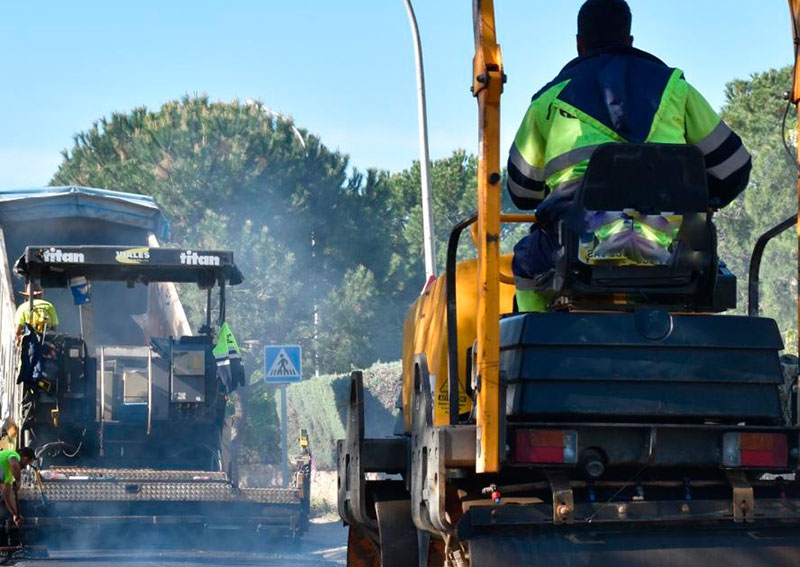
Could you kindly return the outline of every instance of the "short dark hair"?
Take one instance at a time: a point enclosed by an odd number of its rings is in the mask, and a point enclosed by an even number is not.
[[[26,446],[18,450],[18,454],[19,454],[21,458],[25,458],[32,462],[36,460],[36,457],[34,449]]]
[[[587,50],[613,45],[626,43],[631,34],[631,12],[626,0],[587,0],[580,9],[578,16],[578,34],[583,40],[584,45]]]

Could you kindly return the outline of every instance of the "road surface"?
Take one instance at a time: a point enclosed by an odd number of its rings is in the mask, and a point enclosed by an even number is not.
[[[308,532],[296,542],[278,542],[262,550],[239,549],[235,551],[183,550],[151,550],[143,549],[114,551],[104,550],[49,550],[49,559],[20,558],[7,564],[19,567],[213,567],[337,567],[346,564],[346,547],[347,531],[339,521],[320,524],[312,524]],[[231,535],[231,549],[236,549],[235,536]]]

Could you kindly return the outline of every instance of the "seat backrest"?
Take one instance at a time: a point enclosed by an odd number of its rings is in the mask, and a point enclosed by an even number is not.
[[[593,153],[583,180],[581,190],[583,207],[588,210],[599,211],[621,211],[625,209],[633,209],[643,214],[651,214],[667,211],[675,213],[705,213],[708,207],[708,192],[704,159],[700,150],[692,145],[656,144],[607,144],[600,147]]]
[[[708,212],[708,195],[704,158],[697,147],[689,145],[638,144],[606,144],[594,152],[573,205],[562,222],[560,234],[565,253],[557,264],[556,289],[574,303],[592,296],[626,294],[648,304],[687,306],[710,305],[717,271],[716,234]]]

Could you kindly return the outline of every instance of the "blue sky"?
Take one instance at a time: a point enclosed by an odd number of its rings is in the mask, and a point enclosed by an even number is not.
[[[185,94],[206,93],[214,100],[258,98],[274,110],[294,117],[298,125],[320,136],[325,145],[349,154],[353,166],[402,170],[419,156],[413,47],[403,0],[256,0],[202,1],[165,0],[55,2],[4,2],[0,14],[0,109],[0,188],[46,185],[61,160],[60,151],[72,146],[72,136],[103,116],[143,105],[154,109]],[[631,0],[635,45],[684,70],[687,77],[717,108],[723,105],[725,82],[792,62],[788,3],[778,0]],[[444,157],[458,147],[476,152],[476,105],[469,92],[473,44],[470,1],[464,0],[414,0],[424,49],[432,159]],[[508,82],[503,99],[502,142],[506,152],[531,95],[574,56],[575,19],[581,0],[495,0],[498,30]]]

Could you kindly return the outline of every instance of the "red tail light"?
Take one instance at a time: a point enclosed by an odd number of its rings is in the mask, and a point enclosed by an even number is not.
[[[514,461],[520,463],[561,464],[572,464],[577,463],[577,432],[565,430],[523,429],[516,429],[515,434]]]
[[[736,433],[732,432],[724,434],[723,441],[723,465],[730,467],[788,467],[788,444],[786,435],[778,433]]]

